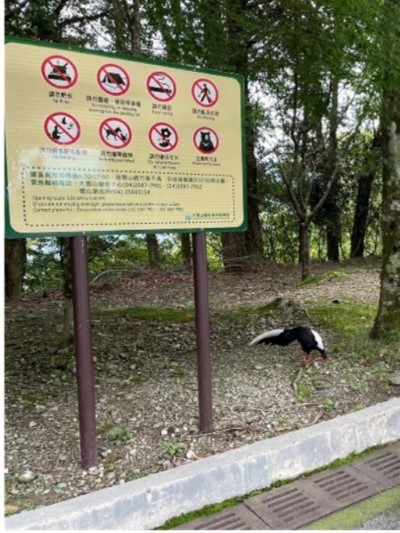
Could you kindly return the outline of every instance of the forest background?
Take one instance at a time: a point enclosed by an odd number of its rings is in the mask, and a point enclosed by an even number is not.
[[[242,74],[245,79],[246,107],[246,150],[248,229],[245,233],[208,234],[209,268],[233,272],[250,270],[269,263],[299,263],[303,281],[311,276],[311,260],[338,261],[370,255],[383,255],[380,309],[374,327],[375,335],[381,335],[395,330],[400,318],[400,257],[399,82],[400,2],[396,0],[288,0],[261,2],[253,0],[148,1],[108,0],[84,1],[79,4],[66,0],[7,0],[5,8],[5,32],[9,35],[170,61],[174,63]],[[66,302],[70,299],[69,240],[64,238],[6,240],[6,297],[12,301],[20,298],[24,291],[49,290],[63,286]],[[148,235],[93,237],[89,239],[91,279],[109,270],[144,268],[191,267],[191,244],[189,235]]]

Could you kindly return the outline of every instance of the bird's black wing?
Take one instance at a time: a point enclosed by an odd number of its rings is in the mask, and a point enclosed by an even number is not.
[[[285,346],[298,339],[297,334],[297,328],[287,328],[283,329],[279,329],[268,331],[260,335],[253,340],[249,345],[260,344],[270,344],[274,345]]]

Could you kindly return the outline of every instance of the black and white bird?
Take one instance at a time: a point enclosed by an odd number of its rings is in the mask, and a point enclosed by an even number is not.
[[[249,345],[265,344],[269,344],[282,346],[286,346],[296,340],[299,342],[303,350],[302,364],[313,364],[313,359],[310,354],[312,350],[318,350],[323,359],[327,359],[328,356],[325,350],[321,336],[314,330],[308,327],[298,326],[300,327],[275,329],[263,333],[254,338]]]

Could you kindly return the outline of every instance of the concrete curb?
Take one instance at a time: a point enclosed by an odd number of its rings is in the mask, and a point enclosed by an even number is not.
[[[55,530],[65,529],[82,530],[148,530],[164,524],[170,518],[234,497],[247,494],[254,490],[266,488],[276,481],[294,478],[304,473],[329,464],[336,460],[372,447],[400,440],[400,397],[368,408],[299,430],[197,461],[189,465],[151,475],[125,484],[101,490],[50,506],[14,515],[5,520],[5,529],[28,529]]]

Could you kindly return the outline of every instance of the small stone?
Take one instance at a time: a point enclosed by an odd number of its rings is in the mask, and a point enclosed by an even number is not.
[[[57,488],[59,489],[63,489],[62,490],[67,488],[67,483],[63,482],[61,482],[57,484]]]
[[[32,472],[33,471],[27,470],[26,471],[19,475],[17,480],[23,483],[28,483],[34,480],[36,476],[37,475]]]
[[[32,420],[29,424],[30,429],[31,428],[37,426],[37,423],[33,421]]]
[[[394,375],[390,377],[389,382],[390,385],[395,386],[400,386],[400,374],[394,374]]]
[[[13,505],[7,504],[5,504],[5,510],[4,508],[5,514],[5,516],[8,516],[16,513],[19,511],[19,507]]]
[[[161,429],[161,436],[166,436],[168,435],[168,431],[167,429],[163,429],[162,431]]]
[[[109,450],[102,451],[100,454],[103,458],[107,457],[111,452],[111,449],[107,449]]]
[[[188,452],[186,454],[186,458],[191,460],[198,459],[198,458],[194,451],[192,450],[188,450]]]

